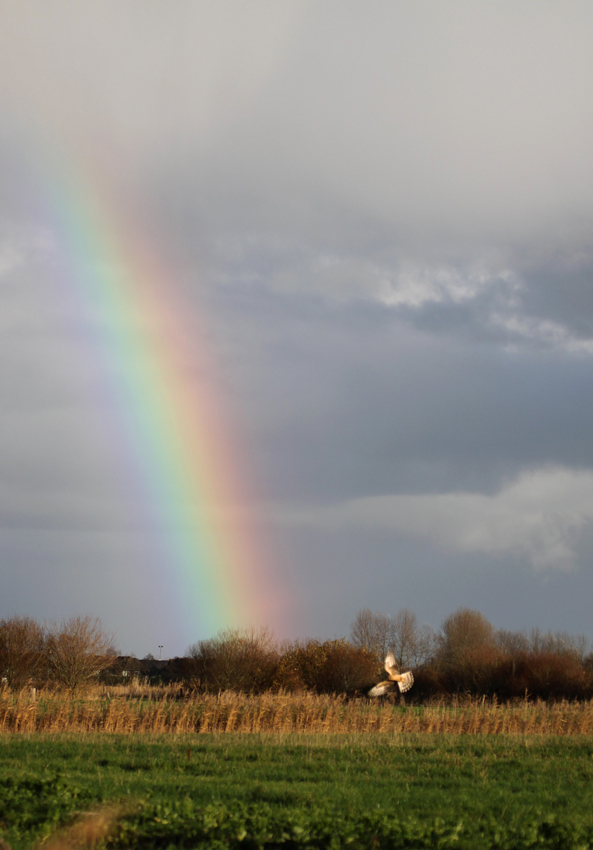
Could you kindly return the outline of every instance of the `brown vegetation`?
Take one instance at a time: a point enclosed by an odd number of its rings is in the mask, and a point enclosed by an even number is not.
[[[437,637],[429,626],[419,627],[415,613],[404,608],[393,618],[364,609],[358,612],[351,626],[351,640],[354,646],[362,648],[375,655],[382,662],[388,651],[392,652],[399,667],[415,667],[424,663],[432,657]]]
[[[117,655],[113,645],[113,637],[105,633],[100,620],[87,616],[67,619],[58,624],[54,623],[44,627],[29,618],[14,617],[0,621],[0,682],[14,688],[21,688],[28,684],[37,686],[50,683],[73,691],[97,679],[100,673],[114,665]]]
[[[112,666],[118,657],[113,645],[113,637],[105,633],[99,620],[87,616],[71,618],[50,626],[46,638],[45,654],[47,661],[49,677],[58,685],[73,691],[80,687],[89,683],[103,671]]]
[[[404,608],[393,618],[364,609],[356,616],[349,639],[297,641],[280,645],[268,630],[228,630],[190,647],[186,657],[159,662],[150,656],[143,659],[116,657],[109,638],[98,620],[77,617],[43,629],[30,619],[0,620],[0,682],[15,691],[27,685],[37,688],[62,688],[73,692],[97,682],[112,686],[145,677],[147,682],[175,683],[194,694],[217,694],[228,691],[255,696],[271,692],[299,694],[343,695],[351,699],[365,697],[382,676],[385,654],[392,651],[402,670],[413,668],[415,685],[406,697],[407,704],[425,704],[435,700],[454,701],[470,697],[491,700],[593,700],[593,655],[587,655],[588,640],[562,633],[496,631],[481,613],[462,607],[444,620],[438,633],[427,626],[420,627],[414,613]]]
[[[353,646],[343,639],[323,642],[312,640],[303,643],[297,642],[285,647],[279,664],[274,683],[277,688],[293,691],[310,691],[319,694],[353,694],[367,690],[374,684],[379,673],[380,667],[374,654],[363,648]]]
[[[587,655],[588,641],[582,636],[574,637],[565,633],[543,633],[536,629],[529,635],[522,632],[496,631],[491,623],[479,612],[461,607],[444,620],[438,633],[432,633],[429,627],[418,628],[416,620],[405,609],[393,619],[363,609],[356,617],[351,634],[353,642],[373,649],[378,657],[386,645],[403,662],[413,657],[420,660],[414,667],[415,686],[409,697],[415,702],[427,702],[436,698],[451,699],[471,696],[502,700],[520,699],[545,700],[589,700],[593,698],[593,655]],[[417,648],[405,655],[400,648]]]
[[[187,672],[195,685],[206,691],[214,691],[233,690],[245,693],[256,693],[269,688],[277,670],[280,654],[275,639],[266,628],[257,630],[225,630],[213,639],[201,641],[188,649],[189,662]]]
[[[40,673],[43,664],[43,656],[45,640],[44,630],[34,620],[24,617],[15,617],[10,619],[0,620],[0,674],[10,686],[17,688],[23,687]]]
[[[284,692],[247,695],[231,692],[181,695],[179,688],[174,686],[155,688],[137,685],[132,689],[121,686],[115,689],[98,686],[86,693],[84,700],[62,692],[43,692],[33,699],[30,690],[15,692],[4,689],[0,694],[0,733],[224,733],[323,733],[520,734],[593,735],[593,701],[544,703],[521,700],[500,703],[496,700],[456,699],[446,702],[442,700],[423,706],[402,706],[392,703],[305,693],[289,694]]]
[[[306,732],[349,733],[359,732],[422,733],[593,734],[593,658],[586,655],[587,641],[560,634],[497,632],[479,612],[461,608],[445,620],[438,634],[419,626],[414,615],[405,609],[394,619],[361,611],[353,626],[351,642],[343,639],[322,642],[314,640],[279,645],[267,630],[227,631],[191,647],[186,658],[164,663],[171,683],[154,686],[140,674],[145,667],[135,659],[121,659],[115,664],[110,641],[97,621],[80,617],[42,631],[30,620],[1,621],[0,625],[0,663],[5,681],[0,690],[0,732],[28,732],[201,733],[208,732],[283,733]],[[400,662],[415,660],[415,688],[405,698],[370,700],[365,695],[381,674],[383,652],[396,651]]]
[[[303,642],[298,641],[280,646],[268,631],[264,630],[226,630],[213,639],[190,646],[185,664],[177,666],[193,687],[204,692],[216,693],[228,690],[250,694],[260,694],[270,690],[301,691],[353,695],[369,689],[374,683],[381,667],[376,656],[364,648],[354,646],[344,639],[325,641],[310,640]]]

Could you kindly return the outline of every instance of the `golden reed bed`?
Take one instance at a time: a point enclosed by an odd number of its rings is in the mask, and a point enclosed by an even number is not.
[[[74,697],[57,692],[0,691],[0,733],[54,733],[71,732],[142,733],[364,733],[593,735],[593,702],[530,703],[524,702],[503,704],[472,700],[408,707],[360,699],[354,700],[309,694],[268,694],[248,696],[227,692],[216,695],[195,694],[179,698],[173,689],[97,689],[93,692]]]

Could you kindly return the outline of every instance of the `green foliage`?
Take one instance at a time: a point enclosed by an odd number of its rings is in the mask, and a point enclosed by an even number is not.
[[[65,779],[58,774],[47,772],[38,777],[32,776],[20,777],[0,775],[0,837],[3,829],[8,832],[12,841],[18,840],[29,843],[32,837],[44,837],[72,818],[73,814],[92,803],[93,795],[70,779]]]
[[[395,821],[391,813],[381,809],[371,813],[343,811],[321,806],[297,810],[286,810],[266,804],[239,804],[231,806],[216,802],[200,808],[187,796],[183,801],[166,806],[159,804],[144,810],[122,824],[116,841],[118,845],[126,847],[140,844],[144,849],[168,846],[191,848],[245,848],[290,847],[338,848],[350,845],[356,848],[410,847],[425,848],[458,846],[458,837],[461,824],[452,827],[439,818],[428,824],[414,819]]]
[[[417,848],[556,848],[566,850],[593,846],[593,821],[588,792],[593,776],[593,744],[592,740],[440,737],[349,736],[108,736],[0,737],[0,834],[14,850],[24,850],[97,803],[122,802],[127,805],[107,846],[116,850],[160,848]]]

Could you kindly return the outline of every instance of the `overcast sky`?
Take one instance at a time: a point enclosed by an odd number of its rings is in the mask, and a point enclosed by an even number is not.
[[[50,0],[27,4],[0,0],[0,617],[22,614],[48,620],[90,611],[116,632],[121,652],[178,654],[204,633],[180,626],[151,530],[122,524],[120,467],[90,387],[105,381],[74,299],[66,296],[55,251],[56,238],[39,183],[75,155],[123,197],[136,223],[178,270],[176,285],[206,328],[237,433],[241,433],[259,498],[244,506],[274,553],[275,581],[289,600],[285,618],[274,624],[281,637],[344,636],[361,606],[392,615],[405,606],[435,627],[459,605],[478,609],[498,627],[593,633],[593,79],[593,6],[588,2],[272,2],[154,2],[150,0]]]

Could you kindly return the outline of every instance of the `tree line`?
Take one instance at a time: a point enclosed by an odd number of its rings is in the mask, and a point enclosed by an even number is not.
[[[178,681],[184,688],[207,692],[231,690],[247,693],[305,691],[362,696],[383,677],[383,659],[392,651],[401,670],[413,669],[415,685],[405,698],[408,703],[458,695],[486,696],[490,698],[593,699],[593,654],[587,638],[559,632],[497,630],[480,612],[461,607],[443,621],[438,630],[419,625],[415,613],[403,608],[393,618],[364,608],[356,615],[347,638],[279,643],[268,629],[229,629],[189,647],[185,656],[151,666],[149,655],[143,664],[134,659],[118,657],[112,636],[105,632],[99,620],[81,616],[43,627],[29,617],[0,620],[0,680],[11,688],[48,685],[74,690],[94,681],[121,683],[123,674],[156,676],[161,681]]]
[[[354,645],[367,648],[379,655],[392,650],[400,667],[414,669],[415,682],[412,698],[419,701],[436,697],[460,695],[495,697],[505,700],[517,698],[564,699],[593,699],[593,654],[589,640],[583,635],[572,635],[566,632],[544,632],[537,628],[528,632],[497,629],[478,611],[461,607],[445,619],[437,631],[427,626],[419,627],[415,614],[407,609],[401,610],[393,619],[366,609],[358,613],[351,627],[351,639]]]

